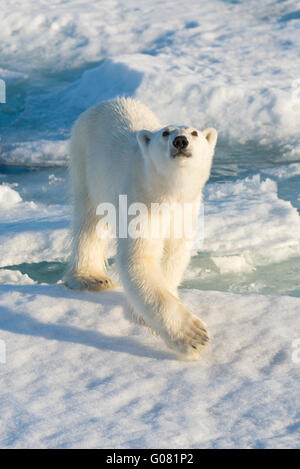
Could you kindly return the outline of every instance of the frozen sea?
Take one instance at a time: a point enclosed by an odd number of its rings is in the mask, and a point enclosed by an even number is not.
[[[6,83],[6,103],[0,103],[0,447],[105,447],[244,448],[299,447],[299,423],[300,311],[300,3],[288,0],[213,1],[191,0],[185,6],[178,0],[139,2],[135,0],[55,0],[7,0],[0,8],[0,77]],[[212,172],[204,194],[204,244],[196,247],[181,289],[184,303],[207,324],[213,340],[200,363],[180,363],[157,338],[130,322],[123,292],[90,293],[69,291],[60,283],[69,253],[68,142],[71,127],[78,115],[94,103],[121,95],[136,97],[149,106],[165,124],[173,122],[204,128],[214,126],[220,132]]]

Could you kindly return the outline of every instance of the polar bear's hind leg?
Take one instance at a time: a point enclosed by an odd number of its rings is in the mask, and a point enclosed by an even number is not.
[[[96,228],[98,220],[96,215],[89,215],[90,211],[84,212],[83,220],[79,220],[73,230],[73,248],[70,261],[69,270],[65,280],[66,285],[70,288],[77,289],[85,289],[94,291],[98,291],[110,289],[114,287],[114,282],[106,275],[107,251],[107,246],[108,242],[106,230],[100,231]]]
[[[96,210],[90,199],[89,194],[85,171],[85,153],[82,147],[80,137],[80,133],[73,132],[71,143],[71,180],[73,207],[72,251],[70,257],[68,271],[64,278],[65,283],[69,288],[76,289],[86,289],[96,291],[106,290],[114,287],[114,284],[106,273],[108,234],[108,228],[100,228],[98,224],[99,218],[96,214]],[[77,125],[80,131],[80,121]]]

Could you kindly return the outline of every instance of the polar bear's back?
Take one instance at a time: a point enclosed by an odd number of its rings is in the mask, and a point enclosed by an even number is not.
[[[131,98],[119,98],[114,100],[108,101],[101,103],[95,107],[95,111],[101,113],[103,112],[106,118],[117,125],[122,129],[134,132],[144,129],[153,131],[160,128],[160,122],[156,116],[147,106],[140,102]]]
[[[91,131],[96,130],[97,132],[106,133],[107,136],[112,135],[116,137],[127,136],[140,130],[145,129],[153,131],[160,128],[160,123],[157,117],[149,108],[139,101],[129,98],[116,98],[118,99],[102,102],[97,104],[84,113],[88,119],[89,125]]]
[[[108,150],[110,154],[116,154],[115,149],[118,149],[119,156],[126,157],[126,153],[132,152],[132,146],[137,147],[136,132],[143,129],[154,131],[160,128],[161,124],[156,116],[147,106],[136,100],[131,98],[119,98],[102,102],[95,105],[86,111],[79,117],[74,126],[72,132],[71,146],[76,147],[80,146],[84,153],[94,152],[101,149],[103,154]]]

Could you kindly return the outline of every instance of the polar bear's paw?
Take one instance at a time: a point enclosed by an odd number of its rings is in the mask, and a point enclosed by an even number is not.
[[[104,275],[96,277],[75,275],[75,276],[68,277],[65,281],[65,285],[69,288],[74,289],[94,291],[100,291],[112,289],[116,286],[110,278]]]
[[[204,347],[208,344],[209,340],[209,335],[207,330],[205,326],[202,321],[193,315],[189,315],[186,319],[181,326],[180,330],[175,334],[170,334],[167,340],[167,344],[178,354],[181,359],[188,360],[199,360]]]

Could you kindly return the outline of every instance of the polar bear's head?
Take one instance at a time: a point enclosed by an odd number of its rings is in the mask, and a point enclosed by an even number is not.
[[[209,173],[212,159],[217,139],[217,130],[210,128],[201,131],[192,127],[178,126],[168,126],[156,131],[140,130],[137,134],[137,139],[142,152],[146,159],[150,159],[158,172],[167,176],[171,172],[185,168],[195,171]]]

